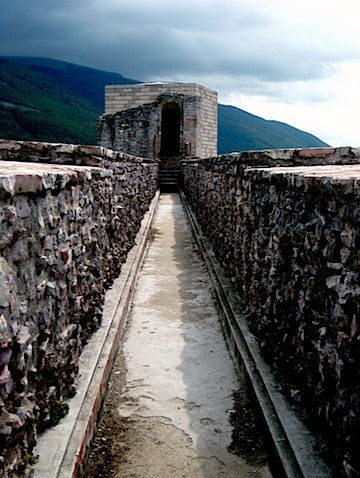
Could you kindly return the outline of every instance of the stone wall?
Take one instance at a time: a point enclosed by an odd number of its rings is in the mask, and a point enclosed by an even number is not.
[[[238,289],[241,302],[252,331],[257,337],[265,358],[273,365],[288,399],[302,411],[313,428],[325,434],[330,443],[324,456],[335,469],[335,476],[358,476],[360,468],[359,444],[360,434],[360,184],[360,150],[348,148],[258,152],[250,152],[184,163],[184,188],[188,199],[196,213],[204,233],[212,242],[216,255]]]
[[[159,140],[159,113],[156,106],[152,104],[148,104],[111,114],[105,114],[100,117],[98,123],[98,142],[101,146],[115,150],[125,151],[129,154],[143,157],[154,158],[159,156],[160,143]]]
[[[157,189],[158,162],[129,156],[99,147],[91,147],[24,142],[0,141],[0,456],[0,474],[3,478],[24,476],[33,459],[31,454],[36,438],[36,432],[54,423],[63,411],[63,398],[74,393],[79,354],[88,337],[100,324],[104,293],[120,270],[133,243],[142,218]]]
[[[123,141],[124,133],[133,135],[132,141],[119,143],[122,151],[130,152],[129,148],[136,148],[137,137],[140,136],[139,151],[135,153],[143,156],[144,134],[148,136],[145,152],[148,157],[159,157],[159,150],[156,145],[161,143],[161,126],[163,106],[168,102],[174,101],[180,105],[182,120],[181,142],[182,156],[205,157],[217,155],[217,126],[218,116],[217,93],[200,85],[191,83],[147,83],[134,85],[110,85],[105,87],[105,114],[99,119],[99,141],[102,146],[113,147],[113,138],[117,137],[116,142]],[[145,128],[142,132],[137,129]],[[144,120],[140,121],[142,115]],[[126,120],[129,114],[129,121]],[[152,106],[152,111],[148,110]]]

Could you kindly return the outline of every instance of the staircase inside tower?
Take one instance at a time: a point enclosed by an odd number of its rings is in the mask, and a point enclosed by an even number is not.
[[[181,175],[180,160],[179,156],[173,156],[169,157],[161,158],[161,161],[159,171],[159,187],[161,192],[174,192],[178,191],[181,185]]]
[[[160,155],[159,186],[161,191],[168,192],[173,192],[178,191],[181,178],[181,173],[180,166],[181,156],[180,152],[181,148],[180,144],[181,116],[180,108],[178,104],[174,102],[169,102],[164,107],[162,111],[161,122],[161,142]]]

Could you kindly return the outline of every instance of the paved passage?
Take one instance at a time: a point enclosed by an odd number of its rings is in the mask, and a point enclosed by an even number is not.
[[[162,194],[160,199],[149,247],[139,278],[121,350],[112,373],[110,390],[105,407],[115,407],[118,415],[123,420],[121,455],[111,465],[111,473],[107,476],[147,478],[160,477],[164,478],[267,477],[271,476],[266,466],[253,464],[226,450],[232,440],[232,429],[228,419],[233,408],[233,393],[243,387],[243,379],[235,368],[222,335],[221,328],[211,293],[210,282],[203,264],[196,251],[178,194]],[[105,436],[106,422],[100,425],[100,440],[106,441],[108,447],[116,448],[116,443],[111,444],[112,437]],[[98,450],[91,458],[96,461],[96,453],[102,453]]]

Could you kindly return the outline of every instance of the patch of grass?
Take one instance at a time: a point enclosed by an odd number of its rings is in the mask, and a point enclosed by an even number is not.
[[[55,399],[51,401],[50,406],[50,418],[49,425],[52,427],[56,426],[60,421],[63,418],[68,414],[69,410],[69,405],[66,403],[62,401]]]

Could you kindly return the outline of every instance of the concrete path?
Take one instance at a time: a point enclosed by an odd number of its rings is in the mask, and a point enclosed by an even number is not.
[[[254,465],[227,451],[227,447],[231,444],[232,429],[229,423],[229,416],[233,406],[233,392],[244,386],[243,379],[236,370],[225,343],[212,296],[209,278],[202,262],[197,255],[178,194],[163,194],[160,198],[151,241],[138,281],[120,355],[116,359],[105,409],[116,404],[116,413],[126,421],[126,433],[123,439],[124,456],[111,465],[111,476],[118,477],[154,478],[160,476],[164,478],[267,477],[271,476],[267,468]],[[109,440],[107,446],[111,447],[111,437],[101,436],[100,440]]]

